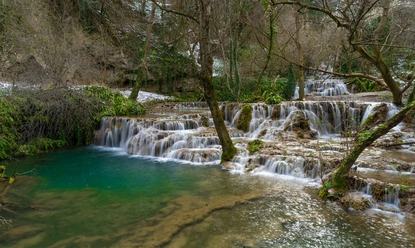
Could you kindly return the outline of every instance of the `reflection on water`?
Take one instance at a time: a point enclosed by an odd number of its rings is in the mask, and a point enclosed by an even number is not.
[[[16,184],[7,196],[7,206],[17,213],[1,212],[0,216],[13,219],[12,228],[0,230],[0,247],[225,247],[414,247],[415,239],[412,233],[415,227],[412,217],[371,210],[366,212],[344,211],[331,204],[321,202],[316,196],[316,187],[308,184],[306,180],[288,178],[280,176],[266,177],[262,175],[233,175],[217,166],[193,166],[129,156],[117,150],[90,147],[51,153],[19,161],[19,171],[24,171],[37,165],[38,175],[24,183]]]

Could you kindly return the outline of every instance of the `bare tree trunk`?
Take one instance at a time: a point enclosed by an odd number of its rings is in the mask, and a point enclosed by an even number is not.
[[[132,91],[129,97],[130,100],[135,101],[136,101],[139,93],[139,91],[142,86],[144,82],[144,81],[148,79],[148,67],[147,63],[148,61],[147,59],[150,48],[150,43],[152,35],[152,30],[155,17],[155,12],[156,6],[153,1],[152,5],[152,9],[150,19],[148,25],[147,24],[146,37],[145,48],[142,60],[142,63],[137,72],[137,74],[134,86]]]
[[[358,141],[352,150],[339,167],[335,171],[332,179],[333,187],[339,192],[343,192],[345,188],[346,179],[352,166],[363,151],[367,147],[380,137],[384,135],[391,129],[397,125],[409,114],[413,113],[415,110],[415,102],[413,102],[402,109],[394,116],[378,127],[372,132],[366,132],[359,134],[361,135]]]
[[[210,29],[209,25],[211,16],[211,0],[200,0],[199,8],[200,14],[199,31],[200,53],[200,63],[201,65],[200,78],[204,91],[204,96],[211,112],[217,133],[221,143],[223,154],[222,152],[221,162],[230,161],[236,153],[236,149],[233,144],[225,124],[222,113],[219,108],[213,85],[212,78],[213,59],[210,44]]]
[[[268,17],[269,25],[269,34],[268,41],[269,41],[267,54],[265,64],[260,73],[256,84],[255,93],[258,93],[259,87],[260,84],[269,65],[273,51],[274,43],[274,28],[273,23],[275,18],[275,14],[270,10],[266,10],[264,11],[269,11],[269,19]],[[269,5],[268,8],[271,8]]]
[[[298,58],[298,64],[302,66],[298,67],[297,73],[299,89],[299,100],[303,102],[305,94],[304,89],[305,85],[304,84],[305,80],[304,75],[304,67],[303,69],[304,62],[304,58],[302,46],[300,40],[300,34],[302,26],[303,26],[299,11],[300,10],[296,11],[295,20],[296,24],[295,43],[297,48]]]

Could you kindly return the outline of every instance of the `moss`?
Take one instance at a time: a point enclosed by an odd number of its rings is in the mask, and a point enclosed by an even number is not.
[[[258,139],[255,139],[255,140],[248,143],[248,147],[247,149],[251,152],[249,153],[253,153],[259,151],[263,144],[263,141]]]
[[[329,195],[328,188],[327,188],[323,186],[321,186],[319,190],[319,198],[324,199],[322,200],[326,200],[327,199]]]
[[[231,161],[235,155],[237,151],[237,150],[233,145],[228,152],[223,152],[221,158],[221,163],[228,161]]]
[[[239,116],[237,124],[237,128],[245,132],[247,132],[249,131],[249,127],[252,117],[252,106],[248,104],[245,104],[242,108],[242,110]]]

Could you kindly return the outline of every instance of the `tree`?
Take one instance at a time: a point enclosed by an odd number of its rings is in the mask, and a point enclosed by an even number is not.
[[[222,113],[219,108],[216,96],[214,89],[212,77],[213,73],[213,64],[211,32],[212,6],[215,2],[214,0],[198,0],[194,2],[195,4],[196,13],[192,14],[185,13],[178,10],[168,8],[164,5],[160,5],[156,0],[152,0],[160,9],[183,16],[197,23],[197,41],[200,47],[199,56],[199,79],[202,86],[205,100],[209,106],[218,136],[221,143],[222,151],[221,162],[230,161],[236,153],[236,149],[231,139],[225,124]]]
[[[268,47],[265,49],[266,53],[266,58],[265,63],[258,77],[256,85],[256,93],[258,92],[260,84],[270,63],[272,57],[274,46],[274,37],[276,33],[276,30],[274,22],[278,16],[269,4],[265,2],[263,2],[263,7],[265,11],[265,14],[268,18],[268,23],[267,32],[265,32],[265,36],[267,37],[268,41]]]
[[[345,30],[344,35],[348,45],[352,51],[359,54],[360,58],[369,63],[376,71],[376,75],[371,75],[369,71],[348,73],[330,72],[326,70],[314,69],[321,71],[344,77],[360,77],[369,79],[374,81],[381,85],[385,85],[391,92],[393,96],[393,102],[397,105],[402,105],[402,98],[403,94],[412,84],[415,77],[415,70],[411,72],[405,77],[400,77],[407,79],[403,82],[396,78],[392,69],[393,63],[397,63],[398,57],[390,57],[386,59],[387,55],[391,54],[393,50],[406,49],[414,49],[413,45],[408,45],[399,41],[399,38],[409,34],[411,25],[403,18],[399,18],[395,16],[391,19],[391,0],[373,0],[361,1],[353,0],[333,1],[323,0],[310,2],[305,0],[287,1],[278,1],[270,0],[271,6],[296,5],[303,11],[317,12],[328,18],[339,28]]]
[[[403,108],[394,116],[381,125],[376,128],[372,131],[367,131],[359,134],[359,138],[357,142],[351,151],[346,157],[341,164],[335,171],[331,179],[332,184],[334,189],[341,194],[344,190],[346,185],[346,179],[352,166],[353,166],[355,162],[363,151],[376,140],[387,133],[390,130],[401,122],[405,117],[414,113],[415,111],[415,101],[413,101],[409,104],[408,104]],[[322,187],[323,192],[328,189]],[[322,194],[325,195],[325,193]]]
[[[274,6],[294,5],[304,12],[316,12],[332,21],[343,31],[339,34],[344,34],[346,51],[350,50],[358,55],[371,66],[376,69],[377,75],[371,75],[367,72],[353,72],[350,67],[347,74],[339,72],[330,72],[326,70],[314,69],[324,72],[346,77],[359,77],[366,78],[387,86],[393,96],[393,104],[402,105],[402,95],[412,84],[415,77],[415,69],[395,71],[392,69],[401,63],[397,61],[406,58],[393,50],[408,50],[415,49],[403,41],[396,41],[399,37],[404,38],[407,34],[411,23],[405,22],[404,18],[391,15],[391,0],[380,1],[376,0],[359,1],[355,0],[334,1],[326,0],[309,2],[301,0],[291,1],[274,1],[269,2]],[[344,192],[349,171],[362,152],[376,140],[398,124],[407,116],[415,113],[415,101],[413,101],[414,89],[413,89],[406,106],[401,109],[397,114],[376,128],[372,131],[363,131],[358,134],[359,138],[353,148],[329,179],[333,187],[340,195]],[[323,186],[319,195],[325,198],[328,194],[328,188]],[[406,77],[402,77],[402,72],[406,73]],[[299,63],[294,63],[300,66],[304,66]]]
[[[141,87],[142,86],[144,81],[148,79],[149,75],[148,66],[148,57],[150,49],[150,43],[152,35],[152,30],[155,18],[155,13],[156,7],[154,3],[153,2],[152,6],[149,22],[148,21],[146,32],[146,36],[144,49],[144,53],[142,59],[142,61],[137,71],[135,83],[132,91],[129,97],[130,100],[136,101]]]

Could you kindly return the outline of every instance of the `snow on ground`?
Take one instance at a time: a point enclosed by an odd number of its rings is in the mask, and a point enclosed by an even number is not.
[[[0,83],[0,89],[4,89],[12,87],[12,84],[1,82]]]
[[[155,100],[159,100],[172,99],[172,97],[153,93],[144,91],[139,91],[139,96],[138,94],[137,101],[140,102],[146,102]],[[129,97],[131,93],[132,89],[127,89],[129,90],[120,91],[124,96]]]
[[[154,93],[143,91],[139,91],[139,96],[138,94],[137,101],[140,102],[146,102],[155,100],[159,100],[172,99],[172,97]],[[12,84],[3,82],[0,82],[0,90],[3,89],[10,89],[12,88]],[[124,96],[128,98],[131,93],[132,89],[127,89],[129,90],[120,91]],[[79,89],[83,87],[84,86],[78,86],[74,88],[77,89]]]

